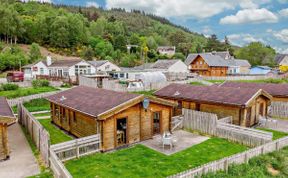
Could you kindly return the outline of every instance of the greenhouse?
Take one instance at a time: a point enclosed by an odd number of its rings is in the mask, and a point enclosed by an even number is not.
[[[135,80],[141,80],[143,82],[144,86],[149,85],[151,83],[157,83],[166,82],[167,80],[166,76],[161,72],[142,72],[135,75]]]

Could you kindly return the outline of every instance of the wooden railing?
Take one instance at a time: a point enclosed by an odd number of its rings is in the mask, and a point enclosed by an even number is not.
[[[229,165],[247,163],[251,158],[278,150],[288,146],[288,137],[285,137],[265,144],[257,147],[238,154],[233,155],[222,159],[205,164],[200,166],[180,173],[170,176],[168,177],[173,178],[189,178],[200,177],[205,174],[222,170],[228,171]]]

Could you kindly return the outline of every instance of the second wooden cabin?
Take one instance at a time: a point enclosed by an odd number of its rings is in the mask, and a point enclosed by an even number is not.
[[[128,93],[124,93],[101,89],[90,88],[81,86],[60,93],[47,98],[51,103],[51,108],[52,122],[61,128],[69,132],[77,137],[83,137],[95,134],[100,134],[102,139],[102,150],[105,151],[152,138],[155,134],[160,134],[166,131],[170,131],[171,124],[172,111],[175,106],[175,103],[161,99],[153,98],[151,97],[147,98],[142,95]]]
[[[178,84],[172,84],[154,93],[158,97],[178,102],[178,106],[175,110],[175,114],[182,114],[182,108],[190,109],[205,112],[218,114],[219,119],[224,117],[233,116],[233,124],[250,127],[258,123],[260,116],[266,116],[268,108],[270,104],[272,97],[265,91],[260,89],[248,88],[238,89],[240,88],[228,88],[215,86],[211,87],[201,86],[197,86]]]

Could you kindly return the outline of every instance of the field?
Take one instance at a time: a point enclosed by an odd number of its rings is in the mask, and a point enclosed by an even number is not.
[[[218,138],[212,138],[204,142],[172,155],[168,156],[150,149],[142,145],[137,145],[130,148],[120,150],[110,153],[100,153],[69,161],[66,163],[66,167],[74,178],[87,177],[135,177],[165,177],[189,169],[193,168],[211,161],[215,160],[247,150],[245,146],[229,142],[227,140]]]
[[[8,98],[9,99],[10,99],[26,96],[37,94],[48,92],[56,91],[59,90],[53,87],[40,87],[38,88],[20,88],[16,90],[8,91],[0,91],[0,96],[3,96]]]

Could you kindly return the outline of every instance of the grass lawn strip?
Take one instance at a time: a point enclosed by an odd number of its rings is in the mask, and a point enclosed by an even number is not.
[[[10,99],[26,96],[37,94],[48,92],[56,91],[59,90],[53,87],[40,87],[38,88],[20,88],[16,90],[8,91],[2,91],[0,92],[0,96],[3,96],[8,98],[9,99]]]
[[[261,130],[273,133],[273,140],[275,140],[288,136],[288,133],[283,132],[270,129],[263,128],[259,128],[257,129]]]
[[[172,155],[168,156],[148,148],[140,144],[130,148],[117,151],[112,153],[96,154],[69,161],[65,165],[73,177],[121,177],[164,177],[190,169],[204,164],[213,161],[247,150],[245,146],[230,142],[224,139],[218,138],[212,138],[204,142]]]
[[[51,115],[51,113],[49,111],[48,113],[44,113],[34,114],[32,115],[37,118],[38,117],[47,117],[45,116],[50,117]]]
[[[60,143],[72,140],[73,138],[70,136],[69,136],[66,134],[56,126],[51,123],[51,119],[40,119],[38,120],[45,129],[49,132],[50,136],[51,145]]]

